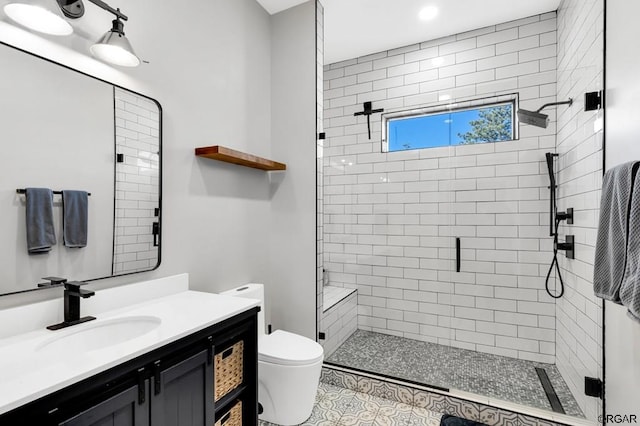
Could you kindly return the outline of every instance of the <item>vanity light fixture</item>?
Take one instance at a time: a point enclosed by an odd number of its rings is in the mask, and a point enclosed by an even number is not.
[[[121,66],[128,67],[135,67],[140,64],[140,60],[135,54],[129,41],[125,36],[123,29],[124,25],[119,16],[118,17],[112,21],[112,28],[101,37],[90,49],[93,56],[110,63]]]
[[[115,9],[104,2],[100,0],[89,0],[90,2],[115,15],[117,17],[112,22],[112,28],[103,35],[90,49],[93,56],[106,62],[121,66],[130,67],[137,67],[140,63],[140,59],[136,56],[130,43],[126,37],[123,30],[124,26],[123,21],[129,20],[127,16],[120,12],[120,9]],[[77,3],[83,0],[57,0]],[[64,13],[68,16],[71,15]]]
[[[5,13],[13,20],[24,26],[39,32],[56,35],[68,35],[73,32],[73,28],[64,18],[76,19],[82,17],[85,11],[83,0],[23,0],[11,3],[4,6]],[[90,49],[93,56],[111,64],[128,67],[134,67],[140,65],[140,60],[134,52],[129,40],[125,37],[123,21],[128,21],[128,17],[101,0],[87,0],[117,17],[112,22],[112,28],[103,35]]]
[[[7,16],[19,24],[35,31],[47,34],[59,36],[69,35],[73,33],[73,28],[64,18],[58,5],[55,0],[33,0],[29,1],[13,2],[5,5],[3,9]]]

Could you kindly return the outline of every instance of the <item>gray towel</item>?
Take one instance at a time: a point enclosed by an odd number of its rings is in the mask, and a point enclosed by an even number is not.
[[[639,162],[629,162],[608,170],[603,179],[599,224],[595,251],[594,272],[594,278],[593,282],[595,295],[599,297],[621,305],[620,290],[624,274],[626,261],[629,211],[634,180]]]
[[[88,215],[88,193],[84,191],[66,190],[62,190],[63,206],[63,234],[64,244],[66,247],[79,248],[86,247],[87,243]]]
[[[26,188],[25,194],[26,198],[26,222],[27,248],[29,254],[37,254],[49,252],[56,241],[54,226],[53,209],[53,193],[51,189],[43,188]]]
[[[630,317],[640,322],[640,169],[636,174],[632,192],[628,225],[628,239],[626,257],[626,266],[620,289],[620,298],[623,305],[628,308],[628,313]]]

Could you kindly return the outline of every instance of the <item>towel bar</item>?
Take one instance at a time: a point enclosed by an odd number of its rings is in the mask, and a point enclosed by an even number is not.
[[[16,193],[20,194],[24,194],[26,193],[26,189],[22,188],[18,188],[20,189],[16,189]],[[62,191],[53,191],[53,194],[60,195],[62,194]],[[89,197],[90,195],[91,197],[91,193],[87,193]]]

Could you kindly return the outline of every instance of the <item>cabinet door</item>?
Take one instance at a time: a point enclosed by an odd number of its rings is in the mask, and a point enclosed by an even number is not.
[[[140,405],[138,402],[138,385],[131,387],[116,395],[94,406],[74,417],[61,423],[60,426],[149,426],[149,412],[148,397]],[[148,380],[145,385],[147,388]]]
[[[156,374],[153,380],[151,408],[151,425],[156,426],[210,426],[214,424],[213,367],[213,363],[209,360],[208,351],[205,350]]]

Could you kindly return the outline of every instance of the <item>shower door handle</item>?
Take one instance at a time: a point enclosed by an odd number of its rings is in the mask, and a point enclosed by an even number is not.
[[[456,272],[460,272],[461,268],[461,242],[459,237],[455,237],[456,251]]]
[[[153,247],[158,247],[158,241],[160,230],[159,222],[153,222],[152,227],[153,243]]]

